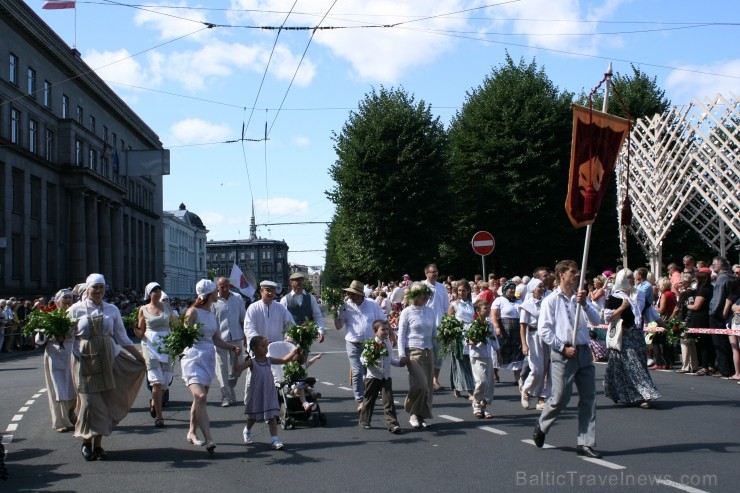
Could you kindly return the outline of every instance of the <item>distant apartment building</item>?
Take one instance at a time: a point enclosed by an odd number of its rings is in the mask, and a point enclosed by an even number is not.
[[[195,285],[199,280],[207,277],[206,250],[207,229],[198,215],[187,210],[185,204],[180,204],[178,211],[167,211],[163,212],[164,238],[164,259],[162,287],[171,299],[177,298],[190,299],[195,297]]]
[[[76,50],[71,48],[21,0],[0,0],[0,291],[29,296],[52,293],[61,287],[74,286],[92,272],[103,273],[109,285],[117,288],[130,287],[142,292],[146,283],[162,276],[162,175],[169,172],[169,156],[154,131],[85,64]],[[139,165],[142,153],[147,153],[152,169],[142,171]]]

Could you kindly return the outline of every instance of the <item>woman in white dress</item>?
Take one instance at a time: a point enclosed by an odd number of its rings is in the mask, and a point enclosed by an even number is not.
[[[165,352],[160,352],[160,348],[163,344],[161,339],[170,333],[170,324],[174,316],[168,305],[162,301],[163,293],[161,286],[155,282],[150,282],[145,288],[145,300],[149,303],[139,308],[137,325],[134,331],[136,336],[141,338],[142,352],[147,362],[147,379],[151,388],[151,398],[149,402],[150,413],[155,419],[154,423],[155,427],[164,427],[164,420],[162,410],[162,401],[164,393],[168,388],[172,378],[172,362],[170,356]]]
[[[116,425],[126,417],[138,394],[145,374],[146,362],[127,334],[119,311],[116,306],[103,301],[105,290],[105,278],[100,274],[90,274],[86,281],[86,289],[81,300],[70,307],[68,314],[76,323],[73,334],[75,338],[73,344],[73,375],[79,396],[75,436],[83,439],[81,454],[86,461],[105,460],[107,455],[102,447],[102,436],[109,436]]]
[[[506,281],[502,287],[502,296],[497,297],[492,304],[491,320],[501,347],[502,361],[499,362],[505,370],[513,371],[515,384],[519,382],[524,357],[522,351],[522,343],[520,333],[519,314],[516,307],[522,302],[515,297],[516,284],[512,281]]]
[[[74,430],[76,419],[74,412],[76,406],[77,396],[72,376],[72,336],[71,332],[65,337],[60,337],[50,340],[40,333],[36,334],[35,339],[36,345],[44,348],[43,362],[48,401],[53,429],[61,433]],[[56,293],[54,300],[57,310],[66,312],[72,304],[73,297],[71,289],[62,289]]]
[[[215,356],[215,346],[221,349],[232,350],[237,356],[241,351],[241,347],[223,342],[215,316],[211,311],[211,306],[217,297],[217,286],[212,280],[202,279],[196,285],[196,300],[186,313],[186,323],[190,326],[197,324],[202,324],[199,329],[202,335],[193,346],[186,350],[181,360],[181,369],[182,377],[191,393],[193,400],[190,413],[190,425],[186,438],[188,442],[198,446],[205,445],[208,453],[213,455],[216,445],[211,438],[209,420],[207,409],[207,396],[210,385],[215,376],[216,361]],[[204,442],[197,438],[197,427],[202,431]]]

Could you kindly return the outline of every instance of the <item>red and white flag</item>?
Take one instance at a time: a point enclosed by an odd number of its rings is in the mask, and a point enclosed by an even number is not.
[[[232,285],[239,290],[239,292],[251,299],[254,295],[255,291],[255,287],[250,284],[244,274],[236,263],[234,263],[229,279],[231,285]]]
[[[43,9],[49,10],[64,9],[68,9],[75,8],[75,0],[46,0],[42,8]]]

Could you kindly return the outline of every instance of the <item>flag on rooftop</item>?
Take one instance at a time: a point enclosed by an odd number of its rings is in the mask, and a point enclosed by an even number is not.
[[[43,9],[49,10],[64,9],[68,9],[75,8],[75,0],[46,0],[42,8]]]

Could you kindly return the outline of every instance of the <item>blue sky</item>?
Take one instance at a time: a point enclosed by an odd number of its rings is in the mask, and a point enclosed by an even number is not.
[[[171,174],[164,179],[164,210],[174,210],[183,202],[203,219],[212,240],[248,238],[252,198],[258,224],[285,222],[330,222],[334,208],[323,193],[334,185],[327,171],[336,158],[331,135],[340,132],[350,112],[373,86],[401,87],[428,103],[446,126],[465,100],[466,92],[480,85],[487,74],[504,60],[506,49],[514,59],[537,60],[557,87],[577,93],[598,83],[611,60],[615,72],[631,74],[630,61],[654,77],[675,106],[712,98],[717,94],[740,96],[740,55],[736,48],[740,33],[740,2],[733,0],[695,2],[686,0],[521,0],[517,1],[409,0],[405,1],[315,0],[223,0],[162,2],[139,0],[135,9],[124,1],[78,1],[77,10],[42,10],[43,0],[25,0],[69,45],[75,44],[85,61],[157,132],[165,147],[171,149]],[[289,262],[322,266],[326,225],[320,224],[259,226],[259,237],[286,240],[291,250]],[[348,28],[312,31],[259,29],[254,26],[279,26],[292,27],[334,26]],[[267,125],[268,141],[222,143],[241,138],[243,126],[248,139],[263,139]]]

